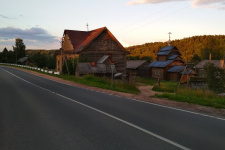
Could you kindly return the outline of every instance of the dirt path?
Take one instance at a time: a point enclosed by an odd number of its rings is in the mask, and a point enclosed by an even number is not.
[[[156,94],[160,94],[163,92],[156,92],[152,90],[153,86],[149,85],[140,85],[142,86],[138,86],[139,91],[140,89],[140,94],[138,95],[147,97],[154,96]]]
[[[28,72],[32,74],[46,78],[67,84],[75,86],[102,92],[116,95],[124,97],[138,100],[161,105],[169,107],[171,107],[188,111],[190,111],[207,115],[224,118],[225,120],[225,109],[218,109],[210,107],[203,106],[192,104],[185,103],[167,100],[168,99],[151,98],[149,98],[157,93],[161,94],[158,92],[152,91],[152,86],[146,85],[139,85],[138,87],[140,91],[140,94],[138,95],[126,93],[124,93],[108,90],[95,87],[92,87],[84,85],[69,81],[59,78],[40,73],[33,71],[22,69],[21,70]]]

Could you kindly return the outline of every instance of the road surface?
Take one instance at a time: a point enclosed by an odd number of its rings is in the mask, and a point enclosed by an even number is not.
[[[4,66],[0,66],[0,150],[57,150],[88,149],[95,150],[133,150],[159,149],[164,150],[186,149],[207,150],[207,149],[220,150],[225,149],[225,120],[221,118],[217,118],[161,106],[139,101],[116,96],[72,86],[42,78],[17,69],[11,68]]]

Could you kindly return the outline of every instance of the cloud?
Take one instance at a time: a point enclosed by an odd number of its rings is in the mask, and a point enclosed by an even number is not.
[[[193,7],[202,7],[211,8],[225,10],[225,0],[192,0],[192,3]]]
[[[191,1],[192,3],[192,7],[196,8],[199,7],[209,8],[225,10],[225,0],[132,0],[127,3],[127,5],[131,5],[146,4],[154,4],[170,2],[174,2]]]
[[[12,18],[2,15],[0,15],[1,18],[8,19],[15,19],[17,18]]]
[[[0,17],[7,19],[11,19],[9,17],[2,15],[0,15]]]
[[[143,4],[148,3],[152,4],[163,3],[168,2],[183,1],[188,1],[186,0],[133,0],[131,1],[130,1],[126,4],[128,5],[132,5]]]
[[[23,39],[24,43],[29,47],[30,45],[38,47],[38,46],[42,46],[43,49],[46,45],[46,47],[54,43],[58,43],[60,42],[58,37],[50,35],[46,30],[38,27],[33,27],[29,29],[22,29],[11,27],[8,27],[4,28],[0,28],[0,36],[1,34],[0,40],[0,44],[5,45],[11,45],[11,46],[15,44],[15,40],[16,38],[20,38]]]
[[[4,28],[0,28],[0,32],[1,38],[7,40],[7,39],[11,39],[20,38],[24,40],[35,41],[44,42],[48,43],[55,42],[57,41],[57,37],[51,35],[45,30],[41,28],[35,27],[29,29],[25,29],[25,30],[17,28],[11,27],[8,27]]]

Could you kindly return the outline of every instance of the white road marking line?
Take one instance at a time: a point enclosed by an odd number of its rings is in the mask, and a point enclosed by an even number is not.
[[[55,93],[54,94],[71,101],[81,105],[98,112],[102,114],[112,118],[123,123],[128,125],[139,130],[148,134],[157,138],[161,140],[177,147],[184,150],[190,150],[190,149],[179,144],[163,137],[147,130],[136,125],[126,121],[117,117],[100,110],[85,104],[77,101],[73,99],[67,97],[58,93],[56,93],[50,90],[37,85],[22,78],[4,69],[3,70],[19,79],[32,85],[34,85],[34,86],[47,91],[51,93]]]
[[[123,97],[118,95],[114,95],[112,96],[116,96],[119,97],[124,98],[135,101],[148,104],[151,105],[152,105],[165,108],[171,109],[184,112],[193,114],[200,115],[202,116],[211,118],[225,121],[225,118],[222,118],[208,115],[195,112],[190,111],[177,108],[166,106],[158,104],[153,103],[140,100],[136,99]],[[32,75],[42,78],[43,78],[47,80],[48,80],[59,83],[65,85],[74,87],[86,90],[97,92],[93,90],[85,88],[72,85],[67,84],[59,81],[57,81],[43,77],[33,74]],[[109,95],[112,95],[112,94],[107,93],[99,91],[98,92],[101,93]],[[19,70],[27,73],[29,72],[25,72],[27,71]],[[32,73],[29,73],[30,74]]]

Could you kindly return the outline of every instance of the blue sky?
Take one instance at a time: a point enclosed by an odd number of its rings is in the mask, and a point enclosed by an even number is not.
[[[55,49],[60,48],[60,38],[62,37],[64,29],[79,30],[87,31],[86,24],[89,23],[89,30],[91,30],[106,26],[124,46],[128,46],[142,44],[150,42],[164,41],[168,41],[168,32],[172,32],[171,38],[172,40],[199,35],[225,35],[225,0],[107,0],[91,0],[22,0],[18,1],[12,0],[0,0],[0,51],[2,51],[5,46],[9,51],[15,43],[15,38],[22,38],[28,50],[36,48],[41,49]]]

